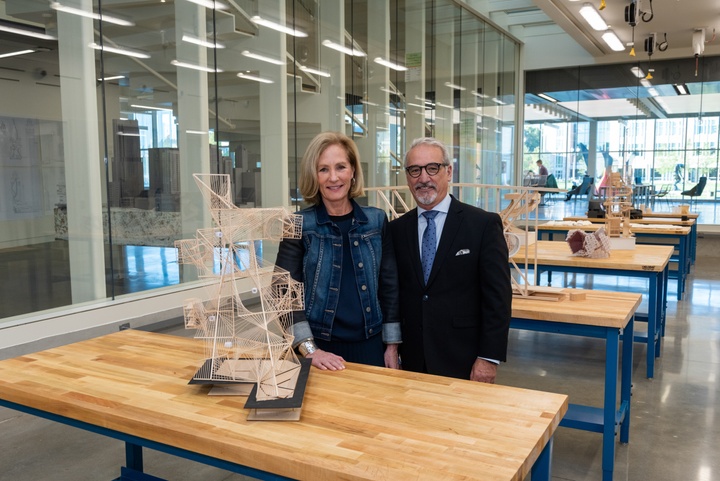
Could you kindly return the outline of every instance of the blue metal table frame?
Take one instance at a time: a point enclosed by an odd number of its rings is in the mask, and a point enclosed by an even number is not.
[[[570,404],[567,412],[561,421],[560,426],[593,432],[602,433],[602,459],[603,481],[613,480],[615,449],[615,436],[619,432],[621,443],[629,443],[632,376],[632,342],[622,342],[621,361],[619,347],[621,339],[634,338],[634,318],[631,317],[624,329],[617,328],[518,318],[511,318],[511,328],[532,331],[553,333],[605,339],[606,360],[603,408]],[[621,367],[620,396],[618,401],[618,367]]]
[[[586,274],[635,277],[648,279],[649,284],[648,295],[648,311],[647,316],[640,314],[635,315],[635,320],[647,321],[648,325],[647,334],[641,333],[634,334],[634,341],[647,344],[646,357],[646,376],[650,379],[654,377],[655,359],[661,356],[661,339],[664,334],[665,328],[667,283],[668,271],[667,264],[663,271],[648,271],[584,267],[555,265],[538,261],[537,266],[536,284],[539,285],[539,278],[543,271],[548,272],[548,285],[552,284],[552,271]],[[534,267],[529,264],[529,268]]]
[[[668,278],[673,279],[677,279],[677,300],[682,300],[682,296],[685,290],[686,279],[692,262],[691,258],[690,239],[692,228],[688,234],[676,233],[659,234],[655,233],[645,233],[641,231],[635,231],[633,232],[639,243],[655,245],[669,245],[677,248],[679,254],[671,257],[670,261],[676,263],[678,267],[676,271],[672,271],[668,269]],[[582,226],[573,227],[555,226],[551,229],[539,226],[537,232],[537,240],[553,240],[553,234],[563,235],[563,241],[570,230],[578,229],[582,230]],[[669,241],[673,239],[677,239],[677,243],[673,242],[642,242],[642,239],[648,239],[651,238],[658,239],[662,241]]]

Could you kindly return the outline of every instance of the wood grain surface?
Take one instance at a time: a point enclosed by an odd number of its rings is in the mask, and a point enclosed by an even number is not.
[[[631,224],[658,225],[670,225],[691,227],[696,221],[696,219],[688,218],[688,220],[681,220],[681,218],[676,218],[668,217],[662,218],[658,217],[635,219],[630,220]],[[570,216],[563,218],[563,221],[589,221],[598,224],[604,224],[605,219],[599,218],[589,218],[585,216]]]
[[[640,225],[636,224],[634,219],[631,223],[631,230],[636,233],[659,234],[667,234],[668,236],[689,235],[691,227],[676,225]],[[576,229],[588,231],[594,231],[604,227],[604,223],[596,223],[581,225],[559,225],[558,224],[540,224],[537,228],[546,231],[564,231]]]
[[[517,318],[559,322],[606,327],[624,328],[639,306],[642,300],[642,294],[638,293],[614,292],[568,288],[563,290],[569,296],[558,302],[551,302],[529,298],[513,298],[512,309],[512,317]],[[570,293],[584,293],[585,299],[570,300]]]
[[[537,263],[553,266],[569,266],[608,269],[634,270],[660,272],[664,269],[673,253],[673,247],[665,245],[653,245],[637,244],[633,250],[612,250],[608,258],[593,258],[577,256],[573,256],[568,244],[563,241],[538,241],[528,247],[528,255],[531,264],[537,251]],[[511,258],[518,264],[525,262],[525,246],[522,246],[516,255]]]
[[[567,410],[568,396],[352,364],[339,373],[311,369],[300,422],[248,422],[244,397],[207,396],[209,386],[187,384],[202,361],[202,343],[194,339],[132,330],[128,330],[0,362],[0,398],[9,401],[220,459],[301,480],[523,480]]]

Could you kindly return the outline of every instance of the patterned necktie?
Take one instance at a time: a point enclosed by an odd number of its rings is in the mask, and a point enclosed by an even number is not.
[[[421,213],[427,219],[427,226],[422,237],[422,265],[425,284],[427,284],[435,256],[437,239],[436,236],[436,227],[433,219],[439,212],[432,210]]]

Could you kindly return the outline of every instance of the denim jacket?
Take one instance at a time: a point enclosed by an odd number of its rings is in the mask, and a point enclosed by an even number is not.
[[[293,325],[294,345],[313,337],[329,341],[332,334],[333,322],[338,302],[341,276],[342,255],[351,255],[355,269],[355,278],[363,310],[364,330],[366,338],[373,337],[381,328],[384,343],[397,343],[401,341],[399,320],[398,281],[394,252],[386,214],[377,208],[361,206],[353,201],[353,226],[349,231],[350,253],[343,252],[343,241],[341,231],[331,220],[323,204],[303,209],[298,213],[303,216],[302,239],[285,239],[280,244],[276,265],[290,272],[293,279],[303,282],[305,295],[305,311],[293,312]]]

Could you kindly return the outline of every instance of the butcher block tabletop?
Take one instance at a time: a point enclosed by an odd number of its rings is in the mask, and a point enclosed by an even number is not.
[[[333,372],[310,369],[300,421],[248,421],[244,396],[209,396],[209,385],[187,384],[202,362],[203,344],[197,339],[133,330],[127,330],[0,362],[0,400],[233,463],[300,480],[523,480],[555,431],[568,406],[565,395],[460,380],[348,363],[345,371]]]

